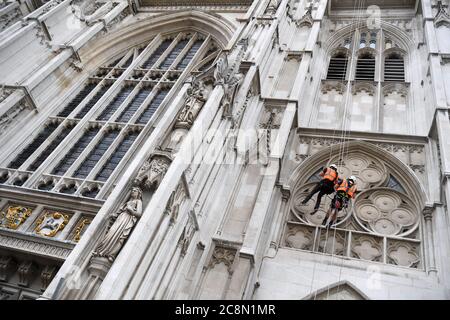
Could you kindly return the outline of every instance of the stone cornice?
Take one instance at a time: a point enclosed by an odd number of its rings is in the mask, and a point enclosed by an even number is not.
[[[14,232],[4,229],[0,229],[0,247],[8,249],[12,249],[24,252],[29,254],[61,260],[65,260],[76,244],[46,239],[38,236]]]
[[[354,131],[347,134],[346,139],[347,141],[352,140],[359,140],[383,142],[395,143],[416,144],[423,145],[428,142],[428,136],[410,135],[392,134],[376,132],[366,132]],[[297,133],[303,136],[316,136],[333,137],[340,138],[341,133],[340,130],[326,129],[313,128],[299,127],[297,129]]]
[[[54,206],[66,208],[73,210],[81,210],[86,213],[91,213],[95,214],[101,207],[104,202],[105,201],[92,199],[81,199],[78,197],[68,195],[42,191],[38,190],[19,188],[14,186],[0,185],[0,198],[10,198],[16,201],[21,201],[32,202],[50,206]]]

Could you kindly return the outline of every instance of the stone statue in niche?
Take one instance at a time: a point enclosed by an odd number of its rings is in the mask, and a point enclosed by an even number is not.
[[[128,238],[133,228],[141,216],[143,211],[142,202],[142,190],[138,187],[133,187],[128,201],[124,204],[121,207],[116,213],[112,215],[113,224],[101,240],[93,254],[94,257],[103,257],[108,259],[108,261],[112,263]]]
[[[191,87],[187,91],[188,96],[185,103],[184,107],[178,116],[175,128],[184,128],[189,129],[193,124],[197,116],[207,99],[207,89],[202,81],[194,81]]]
[[[214,77],[215,81],[219,84],[223,84],[226,80],[226,78],[228,70],[228,60],[226,54],[222,54],[218,59],[216,63],[216,67],[214,71]]]
[[[141,187],[149,190],[153,188],[157,188],[162,180],[168,169],[170,164],[170,160],[163,156],[156,155],[150,161],[146,161],[140,169],[137,177],[134,181],[134,184]]]

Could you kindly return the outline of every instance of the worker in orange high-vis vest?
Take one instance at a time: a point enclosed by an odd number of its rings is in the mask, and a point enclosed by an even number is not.
[[[327,217],[325,225],[328,229],[331,225],[336,223],[337,217],[338,212],[344,208],[348,208],[348,203],[351,199],[355,198],[357,190],[356,185],[356,176],[352,176],[347,179],[339,179],[335,187],[336,193],[331,203],[331,206],[327,213]]]
[[[302,204],[306,204],[313,196],[315,193],[319,192],[315,206],[314,211],[310,214],[314,214],[319,208],[321,202],[321,198],[326,194],[326,195],[330,194],[334,192],[334,187],[337,182],[339,177],[338,174],[338,167],[334,164],[332,164],[328,167],[323,169],[320,175],[322,179],[313,189],[309,194],[302,202]]]

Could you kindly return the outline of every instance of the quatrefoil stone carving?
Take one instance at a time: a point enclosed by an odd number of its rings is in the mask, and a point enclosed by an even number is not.
[[[355,214],[358,221],[362,227],[370,231],[385,235],[398,235],[408,233],[412,231],[417,227],[419,220],[418,212],[414,208],[411,200],[404,195],[394,190],[387,188],[376,188],[364,192],[359,195],[355,204]]]

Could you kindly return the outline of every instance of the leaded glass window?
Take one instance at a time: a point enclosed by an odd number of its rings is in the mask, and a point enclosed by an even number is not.
[[[180,32],[172,34],[159,34],[146,43],[141,43],[123,52],[118,53],[96,69],[90,71],[77,90],[73,89],[51,115],[45,125],[41,126],[37,134],[18,155],[10,154],[2,165],[7,167],[9,171],[0,171],[0,183],[26,187],[49,192],[56,192],[90,198],[103,199],[125,165],[126,161],[136,149],[135,145],[142,142],[152,131],[147,129],[160,118],[191,72],[201,70],[213,64],[220,50],[211,37],[195,32]],[[22,168],[27,170],[14,175],[10,170],[18,170]],[[29,178],[35,174],[34,180]]]

